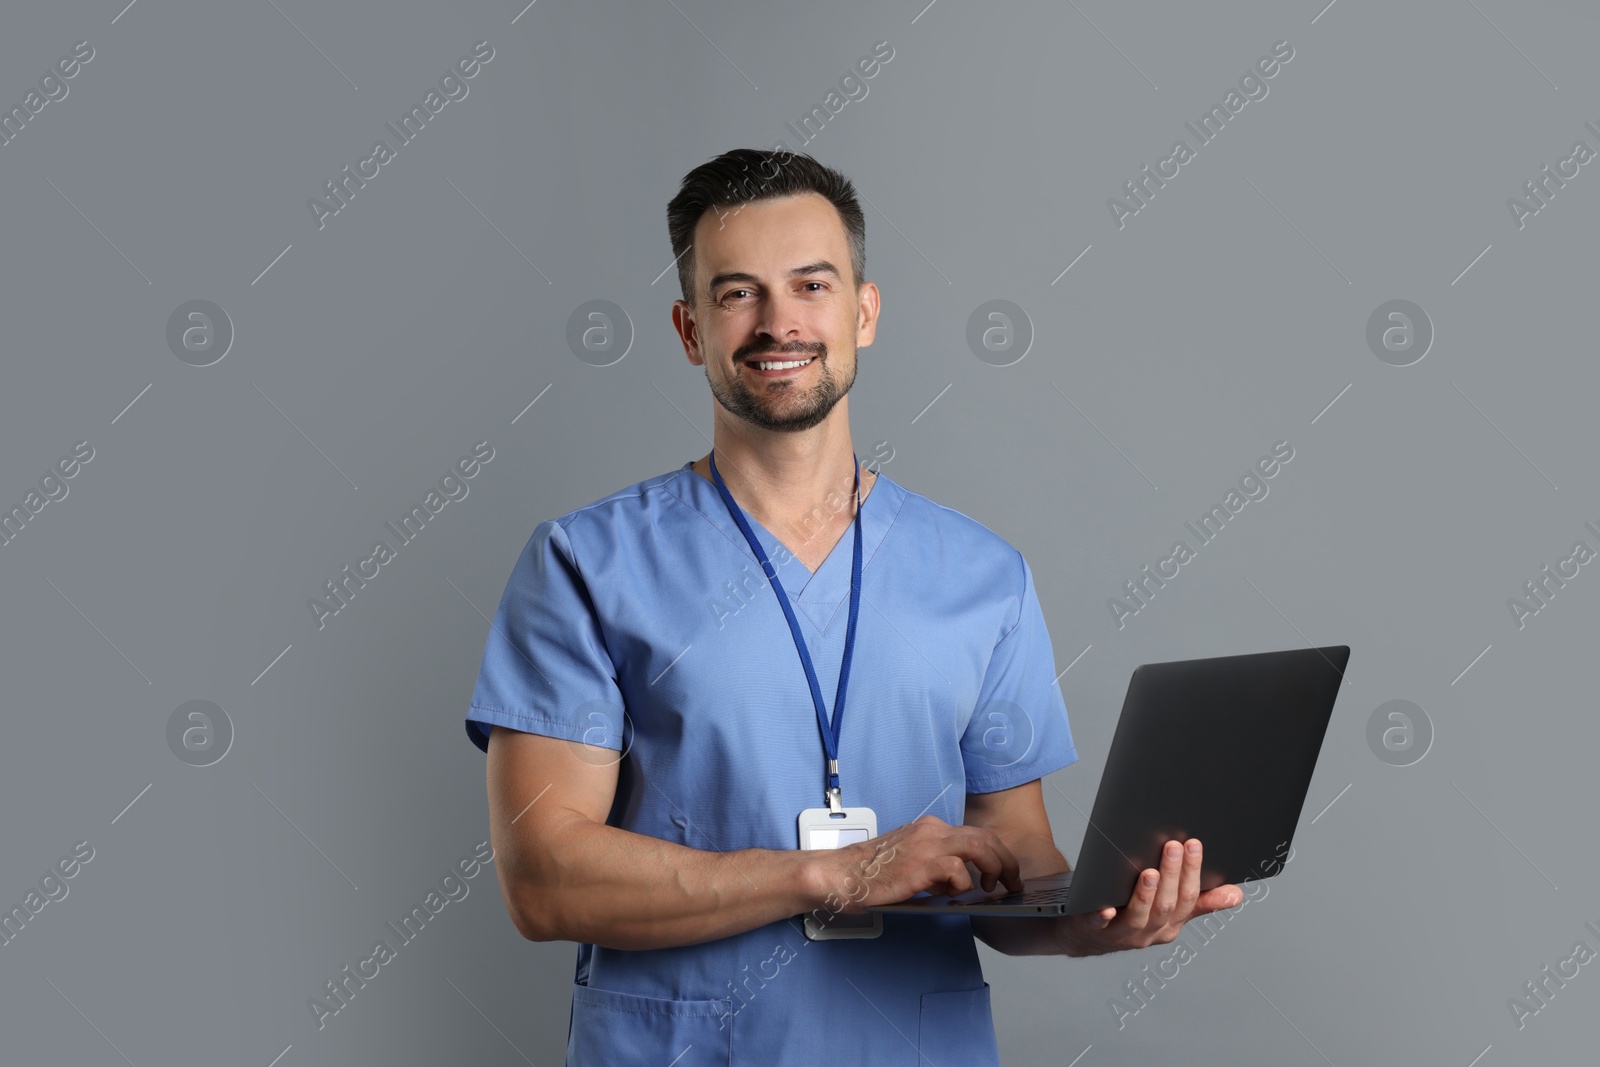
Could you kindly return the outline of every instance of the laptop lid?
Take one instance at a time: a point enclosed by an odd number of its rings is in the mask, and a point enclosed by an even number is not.
[[[1133,672],[1070,884],[1057,907],[1004,908],[1007,914],[1076,914],[1127,904],[1141,870],[1158,867],[1165,840],[1198,837],[1204,845],[1201,890],[1276,875],[1288,853],[1349,657],[1349,645],[1338,645],[1141,665]],[[983,909],[1006,904],[1006,896],[924,897],[872,910]]]

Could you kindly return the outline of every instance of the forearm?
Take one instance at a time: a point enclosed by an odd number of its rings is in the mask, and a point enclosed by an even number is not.
[[[821,907],[828,887],[811,854],[795,850],[748,849],[724,853],[703,851],[586,820],[575,820],[535,849],[500,868],[502,888],[519,929],[532,940],[568,940],[630,950],[681,946],[719,939]]]
[[[1065,917],[1042,919],[989,916],[972,918],[971,922],[974,935],[999,952],[1013,956],[1036,955],[1081,955],[1068,939]]]
[[[1077,955],[1076,949],[1068,938],[1068,927],[1063,917],[1046,919],[974,915],[970,921],[974,935],[995,950],[1008,955]],[[1020,864],[1021,874],[1024,879],[1070,870],[1070,866],[1051,840],[1035,838],[1009,843]]]

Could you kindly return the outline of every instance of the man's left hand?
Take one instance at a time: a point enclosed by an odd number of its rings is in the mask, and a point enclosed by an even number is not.
[[[1163,850],[1160,869],[1144,869],[1126,907],[1106,908],[1062,919],[1070,956],[1089,956],[1172,942],[1188,919],[1242,903],[1244,892],[1235,884],[1224,884],[1201,894],[1199,888],[1202,857],[1201,841],[1192,838],[1183,843],[1169,839]]]

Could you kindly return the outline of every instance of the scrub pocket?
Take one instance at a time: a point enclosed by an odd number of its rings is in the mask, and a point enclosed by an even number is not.
[[[960,1064],[964,1067],[1000,1067],[990,1004],[990,986],[986,983],[976,990],[924,994],[921,998],[919,1029],[919,1067],[935,1064]]]
[[[669,1000],[624,993],[575,984],[566,1067],[683,1067],[727,1067],[731,1064],[732,1000]]]

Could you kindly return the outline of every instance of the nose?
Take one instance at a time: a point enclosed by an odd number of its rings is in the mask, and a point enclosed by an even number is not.
[[[787,293],[776,291],[763,300],[759,309],[760,313],[755,328],[756,334],[761,337],[770,338],[780,345],[798,340],[803,336],[801,306],[800,301]]]

